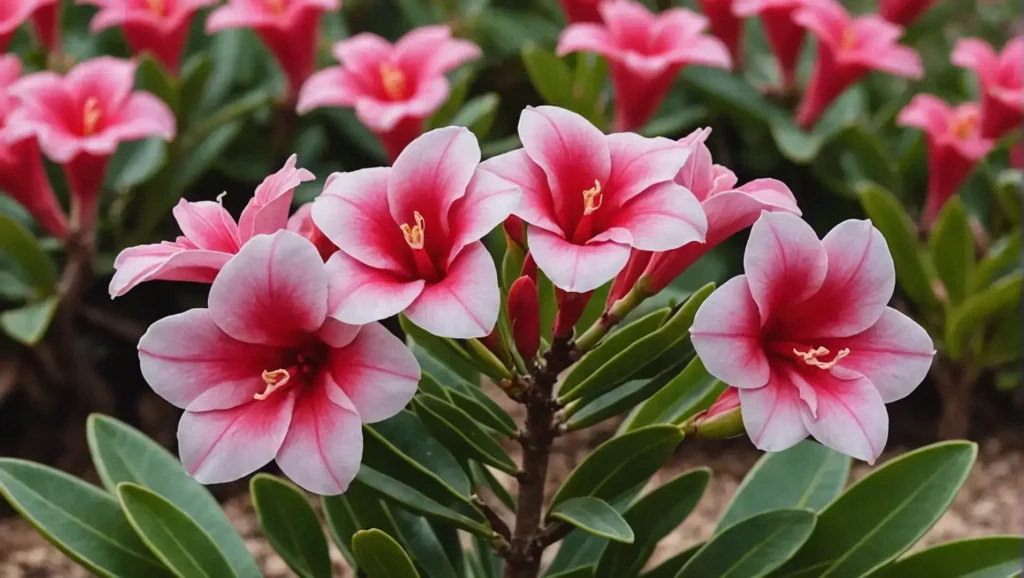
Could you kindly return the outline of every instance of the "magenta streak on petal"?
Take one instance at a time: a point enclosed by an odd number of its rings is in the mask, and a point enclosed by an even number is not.
[[[323,448],[320,433],[320,428],[319,401],[313,400],[314,407],[313,414],[314,422],[313,424],[315,440],[318,453],[325,466],[326,470],[338,488],[344,489],[348,486],[342,483],[332,468]],[[326,390],[323,396],[325,403],[331,403],[327,397]]]
[[[383,373],[407,379],[414,379],[418,380],[420,376],[418,375],[405,375],[389,369],[369,365],[348,363],[347,366],[351,368],[366,369]],[[340,389],[344,391],[344,387]]]
[[[776,393],[770,413],[766,417],[764,421],[764,426],[758,434],[756,439],[754,441],[755,446],[760,446],[764,434],[769,427],[771,422],[771,420],[775,413],[778,406],[780,395],[779,388],[774,389]],[[769,383],[763,387],[768,387],[771,383],[771,379],[769,379]]]
[[[841,396],[833,395],[833,398],[848,412],[855,422],[866,440],[871,450],[873,456],[877,456],[879,452],[877,452],[872,442],[871,437],[866,431],[856,413],[850,409],[848,405],[842,400]],[[814,421],[818,421],[816,417]]]
[[[231,421],[222,431],[208,449],[198,461],[194,469],[190,472],[188,472],[191,477],[200,470],[205,461],[217,446],[226,434],[234,425],[238,421],[245,415],[241,411],[238,416]]]
[[[486,331],[486,327],[468,306],[463,301],[459,295],[458,295],[447,286],[440,286],[446,291],[461,305],[468,315],[478,326],[482,331]]]

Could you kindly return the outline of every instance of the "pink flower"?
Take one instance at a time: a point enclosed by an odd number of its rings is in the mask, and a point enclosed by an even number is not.
[[[922,216],[922,226],[929,227],[947,200],[954,195],[973,170],[977,163],[991,151],[994,144],[993,140],[982,136],[979,125],[979,110],[977,104],[971,103],[951,107],[936,97],[920,93],[902,110],[897,120],[901,125],[921,128],[925,133],[928,152],[929,184],[926,202]]]
[[[290,231],[256,237],[225,265],[210,289],[208,308],[197,308],[155,322],[138,343],[142,375],[157,394],[184,411],[178,430],[179,449],[184,468],[197,480],[206,484],[233,481],[275,460],[285,474],[310,492],[327,495],[343,493],[358,471],[362,453],[361,424],[385,420],[400,411],[415,393],[420,371],[415,358],[400,340],[376,323],[360,327],[342,323],[329,315],[332,280],[313,245]]]
[[[332,289],[332,315],[347,323],[360,324],[382,319],[404,311],[409,320],[435,335],[460,338],[485,337],[493,328],[499,313],[499,292],[496,267],[480,239],[499,224],[511,213],[519,201],[520,191],[489,173],[477,169],[481,153],[474,135],[463,127],[449,127],[428,132],[414,140],[397,158],[392,168],[373,168],[332,175],[314,204],[312,213],[314,222],[339,249],[326,263],[330,275],[340,281]]]
[[[679,142],[693,149],[686,163],[675,177],[675,182],[692,192],[700,203],[707,219],[708,227],[704,242],[694,241],[676,249],[662,252],[633,251],[628,265],[616,279],[607,301],[609,307],[631,289],[639,277],[647,294],[655,294],[663,289],[708,251],[741,230],[751,226],[764,211],[778,211],[801,215],[794,196],[785,184],[774,179],[758,179],[736,188],[737,178],[732,171],[721,165],[713,164],[710,151],[704,143],[710,132],[710,128],[698,129]]]
[[[302,86],[297,107],[300,114],[322,107],[353,107],[360,121],[378,135],[392,162],[409,143],[423,132],[424,119],[434,113],[449,97],[449,87],[445,73],[481,55],[480,49],[472,42],[452,38],[450,29],[446,26],[428,26],[413,30],[393,45],[384,39],[371,33],[360,33],[335,45],[333,54],[342,65],[318,71]]]
[[[527,108],[521,115],[518,133],[525,147],[487,160],[480,167],[521,188],[524,196],[515,214],[528,223],[529,250],[536,263],[557,288],[574,293],[588,293],[612,279],[625,266],[632,248],[648,251],[664,251],[704,240],[708,223],[697,199],[688,191],[671,180],[687,160],[690,148],[665,138],[646,138],[630,133],[606,135],[577,114],[555,107]]]
[[[79,0],[79,2],[98,6],[99,10],[90,23],[90,30],[96,32],[115,27],[121,27],[127,42],[134,54],[149,52],[172,74],[177,73],[193,15],[201,8],[214,4],[216,0]]]
[[[322,12],[339,10],[340,0],[229,0],[227,4],[216,9],[207,20],[207,32],[212,34],[226,29],[251,28],[257,33],[276,59],[289,81],[289,97],[293,98],[299,89],[315,68],[315,54],[319,36],[319,25]]]
[[[987,138],[998,139],[1011,130],[1019,129],[1024,116],[1024,46],[1024,37],[1019,36],[1007,42],[1001,53],[997,55],[990,45],[979,39],[967,38],[958,41],[952,54],[952,63],[971,70],[977,75],[983,94],[981,106],[981,135]]]
[[[598,6],[602,0],[561,0],[559,1],[569,23],[572,24],[584,22],[601,22],[601,15],[598,9]]]
[[[286,229],[295,232],[299,234],[314,244],[325,263],[338,249],[322,232],[314,223],[312,219],[312,202],[308,202],[299,207],[288,220]]]
[[[936,0],[881,0],[879,8],[880,15],[888,21],[901,26],[909,26],[934,4]]]
[[[0,188],[25,208],[46,231],[55,237],[62,239],[67,235],[67,222],[65,214],[53,192],[43,166],[36,138],[27,138],[9,145],[6,136],[6,121],[17,105],[8,90],[21,74],[21,63],[15,55],[0,55]]]
[[[48,52],[54,52],[60,49],[60,16],[61,4],[60,0],[40,0],[31,18],[35,32],[40,43]]]
[[[901,28],[873,14],[853,19],[836,0],[816,0],[804,4],[794,16],[795,21],[818,38],[817,56],[810,80],[797,114],[797,124],[806,129],[811,128],[835,98],[871,70],[917,79],[923,75],[923,69],[919,55],[912,49],[895,43],[902,33]]]
[[[758,15],[767,39],[776,57],[783,89],[789,91],[796,85],[796,73],[800,54],[804,39],[804,32],[793,17],[805,2],[805,0],[736,0],[734,6],[735,15],[743,18]]]
[[[302,182],[314,180],[314,175],[305,169],[296,169],[296,156],[292,155],[281,170],[265,179],[243,211],[237,224],[231,215],[217,202],[206,201],[188,202],[182,198],[172,212],[183,233],[175,241],[127,248],[118,255],[114,263],[115,273],[109,286],[109,292],[112,298],[123,295],[140,283],[152,280],[186,281],[211,283],[225,264],[249,241],[257,235],[274,233],[291,225],[288,214],[295,188]]]
[[[687,9],[671,9],[659,14],[653,14],[640,3],[629,0],[613,0],[598,5],[605,24],[584,23],[570,25],[561,34],[557,49],[559,56],[574,52],[590,52],[603,55],[608,59],[616,100],[616,114],[615,127],[618,132],[639,129],[652,117],[663,100],[674,78],[684,65],[695,64],[729,69],[732,65],[728,49],[719,39],[702,33],[708,23],[707,18]]]
[[[12,37],[19,27],[30,18],[33,13],[43,5],[52,3],[54,0],[5,0],[0,3],[0,52],[5,51]]]
[[[734,0],[700,0],[701,11],[708,19],[711,33],[720,40],[728,49],[733,66],[740,66],[743,60],[743,39],[744,21],[734,13]]]
[[[144,92],[132,92],[136,66],[135,62],[107,57],[100,57],[80,63],[62,77],[50,72],[39,72],[23,77],[10,88],[11,93],[20,100],[20,106],[8,117],[4,137],[9,144],[31,137],[37,138],[41,149],[52,161],[63,165],[72,195],[72,225],[74,230],[91,231],[96,217],[98,199],[108,160],[121,142],[157,137],[170,141],[175,135],[175,119],[169,108],[154,95]]]
[[[810,435],[823,444],[845,454],[873,463],[884,447],[888,432],[888,418],[884,404],[903,398],[917,387],[928,372],[935,349],[926,331],[911,319],[887,305],[895,286],[894,266],[884,238],[868,221],[849,220],[839,224],[821,241],[808,224],[792,214],[765,213],[753,226],[744,258],[745,274],[731,279],[714,292],[699,309],[691,329],[692,343],[709,373],[738,390],[744,425],[755,446],[766,451],[783,451]]]

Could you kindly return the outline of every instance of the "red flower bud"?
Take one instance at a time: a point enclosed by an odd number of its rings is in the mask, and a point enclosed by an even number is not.
[[[567,292],[556,288],[555,293],[558,306],[558,312],[555,318],[553,332],[554,336],[559,337],[567,337],[572,335],[575,325],[579,320],[583,313],[592,295],[593,291],[582,293]]]
[[[527,246],[525,231],[525,224],[520,218],[515,215],[511,215],[505,219],[502,225],[507,235],[507,242],[514,243],[525,251]]]
[[[738,389],[728,386],[718,399],[706,411],[698,413],[683,425],[683,430],[687,435],[705,439],[727,439],[741,435],[745,431],[742,419]]]
[[[521,271],[521,276],[527,276],[536,283],[537,277],[537,266],[531,254],[527,252]]]
[[[524,360],[529,360],[536,356],[540,342],[540,323],[538,291],[535,283],[529,276],[522,276],[511,285],[508,298],[508,309],[513,339],[517,350]]]

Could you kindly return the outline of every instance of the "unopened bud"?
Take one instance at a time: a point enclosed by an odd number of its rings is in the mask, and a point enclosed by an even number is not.
[[[514,343],[517,350],[524,360],[529,360],[535,357],[538,351],[540,343],[540,323],[539,300],[537,286],[529,276],[522,276],[511,285],[508,298],[508,309]]]
[[[570,337],[573,333],[575,324],[578,322],[591,298],[593,291],[581,293],[566,292],[556,288],[555,293],[558,306],[558,311],[555,318],[553,331],[553,335],[557,337]]]
[[[720,397],[706,410],[695,415],[685,422],[682,427],[683,432],[689,436],[706,439],[726,439],[742,435],[745,431],[742,418],[738,389],[731,387],[727,387]]]
[[[531,253],[528,252],[525,257],[520,275],[528,277],[536,283],[537,279],[537,266],[533,258]]]
[[[527,251],[527,246],[525,228],[525,224],[518,216],[511,215],[505,219],[502,225],[506,234],[508,243],[513,243],[519,246],[523,251]]]

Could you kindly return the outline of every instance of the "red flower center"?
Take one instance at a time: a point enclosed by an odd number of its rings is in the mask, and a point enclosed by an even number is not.
[[[407,82],[404,72],[398,67],[390,63],[382,63],[380,66],[380,74],[383,87],[386,96],[392,100],[401,100],[406,98]]]
[[[407,222],[400,225],[405,241],[412,251],[417,271],[422,278],[428,281],[437,281],[440,277],[438,271],[425,247],[425,219],[419,211],[413,211],[415,226],[410,226]]]
[[[285,13],[285,0],[266,0],[267,6],[271,13],[278,15]]]
[[[778,355],[784,359],[793,361],[798,365],[805,365],[827,370],[836,366],[840,361],[851,353],[849,348],[843,348],[833,354],[831,350],[824,346],[810,347],[800,343],[784,340],[772,340],[767,348],[773,353]]]
[[[595,178],[594,183],[594,187],[587,189],[582,192],[583,200],[583,213],[574,231],[571,239],[574,244],[584,244],[592,237],[594,226],[592,214],[602,207],[603,201],[602,187],[599,181]]]
[[[165,5],[164,0],[146,0],[146,4],[149,10],[157,16],[165,16]]]
[[[97,132],[98,126],[103,114],[100,109],[98,100],[94,97],[89,97],[85,102],[83,109],[83,133],[86,137]]]
[[[847,51],[854,49],[857,44],[857,37],[855,33],[850,27],[844,30],[841,40],[840,50]]]
[[[959,115],[953,122],[951,128],[952,133],[958,138],[965,140],[970,138],[974,133],[978,123],[978,113],[974,111],[966,111]]]
[[[253,398],[258,401],[266,400],[275,392],[295,383],[309,384],[321,368],[326,357],[326,348],[322,343],[318,342],[285,356],[285,367],[263,371],[261,376],[266,386],[264,391],[254,394]]]

